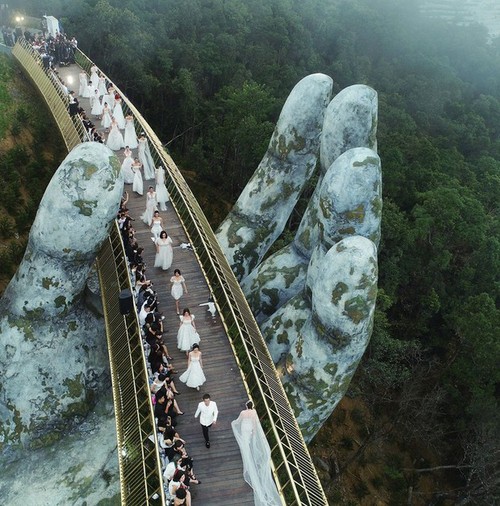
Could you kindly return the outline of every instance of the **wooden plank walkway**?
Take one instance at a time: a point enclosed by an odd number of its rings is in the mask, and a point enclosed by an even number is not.
[[[188,241],[181,224],[171,205],[167,205],[168,209],[160,212],[169,235],[173,239],[174,259],[171,269],[164,271],[154,266],[155,249],[149,227],[139,218],[146,206],[146,193],[149,185],[154,186],[154,181],[144,181],[144,197],[132,192],[132,185],[124,185],[129,194],[128,209],[135,220],[133,224],[138,242],[144,249],[143,257],[147,268],[147,276],[152,280],[160,302],[159,311],[165,315],[166,340],[170,354],[174,359],[173,363],[179,375],[186,369],[187,361],[185,354],[177,350],[176,339],[179,321],[170,291],[171,286],[169,280],[175,268],[179,268],[185,278],[189,294],[180,299],[180,307],[188,307],[196,317],[196,326],[201,338],[200,348],[203,353],[204,370],[207,380],[199,392],[189,388],[177,380],[175,385],[182,394],[176,398],[185,415],[177,417],[177,429],[181,437],[186,440],[187,451],[194,460],[194,472],[203,483],[191,486],[193,504],[228,506],[254,504],[253,492],[243,479],[240,452],[231,430],[230,423],[244,407],[247,396],[238,367],[219,317],[212,318],[205,307],[199,307],[200,303],[207,302],[210,293],[194,253],[180,248],[180,244]],[[209,393],[218,406],[219,416],[216,426],[210,429],[211,449],[205,447],[199,421],[194,419],[194,412],[204,393]],[[69,88],[78,92],[80,68],[76,65],[59,68],[59,74]],[[89,99],[78,97],[81,106],[100,131],[100,122],[91,117]],[[123,157],[122,152],[116,152],[121,161]]]

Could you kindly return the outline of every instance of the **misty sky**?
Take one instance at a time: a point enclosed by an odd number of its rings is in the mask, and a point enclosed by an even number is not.
[[[422,10],[432,16],[434,16],[452,21],[464,20],[470,22],[478,22],[485,25],[488,29],[492,38],[500,35],[500,0],[430,0],[422,2]]]

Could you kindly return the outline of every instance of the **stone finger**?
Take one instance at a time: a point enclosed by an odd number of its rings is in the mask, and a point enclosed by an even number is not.
[[[325,175],[318,191],[318,199],[310,203],[304,215],[294,240],[287,246],[264,261],[240,283],[259,324],[304,289],[307,271],[308,280],[317,274],[309,265],[313,252],[322,256],[336,243],[352,234],[370,238],[377,246],[380,239],[380,233],[382,202],[381,168],[380,159],[375,152],[367,148],[355,148],[347,151],[337,158]]]
[[[311,440],[345,393],[369,341],[372,331],[377,289],[377,248],[373,242],[364,237],[354,236],[344,239],[331,248],[320,261],[319,271],[323,274],[314,280],[311,297],[305,292],[298,294],[260,326],[279,372],[286,391],[306,440]]]
[[[216,235],[238,279],[244,278],[262,259],[268,249],[282,232],[290,214],[296,204],[305,184],[315,169],[319,153],[320,132],[323,124],[324,114],[331,97],[332,79],[324,74],[314,74],[304,78],[294,87],[283,108],[266,153],[259,166],[240,196],[232,210],[217,230]]]

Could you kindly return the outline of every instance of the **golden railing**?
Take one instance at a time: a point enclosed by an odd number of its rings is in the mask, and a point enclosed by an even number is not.
[[[121,315],[119,308],[119,296],[122,290],[131,288],[124,248],[116,222],[98,256],[97,261],[103,304],[110,365],[116,426],[121,495],[121,503],[125,505],[165,505],[161,466],[158,450],[146,365],[135,305],[129,315]],[[67,97],[63,92],[56,76],[44,69],[38,53],[31,48],[25,41],[21,40],[13,47],[13,53],[47,102],[66,144],[68,151],[85,139],[86,135],[82,124],[71,119],[68,112]]]
[[[155,165],[163,165],[167,173],[166,182],[172,204],[193,247],[203,273],[209,286],[237,360],[247,391],[256,404],[271,449],[275,475],[280,493],[286,505],[324,505],[328,503],[302,435],[266,345],[244,295],[203,212],[179,170],[148,123],[114,83],[115,90],[122,96],[124,114],[130,113],[135,117],[137,130],[146,133]],[[94,64],[84,53],[78,50],[75,55],[77,63],[88,73]],[[109,82],[113,81],[103,74]]]
[[[165,504],[160,460],[158,456],[155,425],[145,359],[135,306],[132,302],[132,311],[127,315],[121,315],[119,304],[120,294],[125,289],[132,295],[127,261],[117,223],[115,221],[108,239],[103,246],[97,258],[98,271],[104,309],[106,332],[110,363],[117,433],[121,494],[122,504],[134,505]],[[154,434],[154,441],[148,439]]]

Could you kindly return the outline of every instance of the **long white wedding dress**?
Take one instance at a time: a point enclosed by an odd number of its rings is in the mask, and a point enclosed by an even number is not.
[[[155,173],[154,162],[153,162],[148,143],[147,138],[142,135],[138,140],[138,157],[142,164],[143,165],[144,177],[145,180],[150,180],[155,178]]]
[[[164,170],[162,166],[158,166],[158,167],[155,171],[156,188],[157,200],[160,210],[164,211],[167,209],[166,202],[170,200],[168,191],[165,185],[165,175]]]
[[[237,419],[231,422],[231,426],[235,437],[239,446],[243,463],[243,475],[245,480],[252,488],[254,492],[254,500],[255,506],[281,506],[282,503],[272,476],[271,469],[271,451],[256,412],[254,409],[246,409],[242,411]]]

